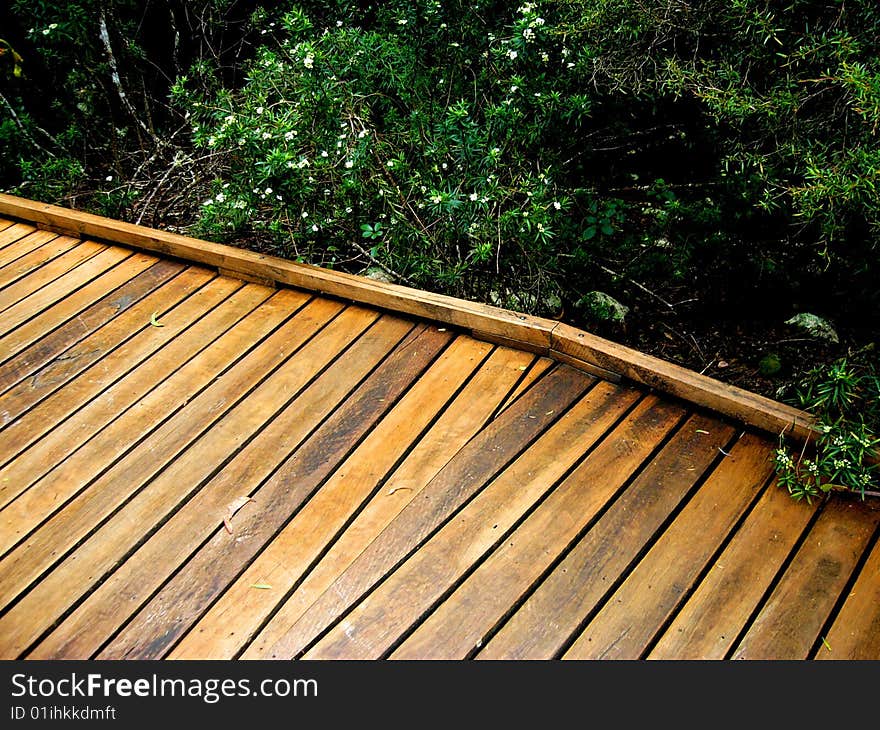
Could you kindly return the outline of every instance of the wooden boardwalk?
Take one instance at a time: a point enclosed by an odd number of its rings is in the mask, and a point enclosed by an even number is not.
[[[880,659],[880,508],[841,496],[814,507],[792,501],[773,481],[774,434],[763,425],[788,416],[785,409],[734,391],[714,409],[699,400],[725,388],[695,375],[668,377],[633,355],[632,370],[616,367],[615,353],[583,364],[572,349],[541,346],[541,320],[533,342],[491,328],[508,315],[488,309],[481,325],[464,303],[466,322],[444,312],[449,300],[417,299],[436,319],[331,295],[333,287],[295,288],[244,279],[279,280],[271,264],[236,273],[121,242],[44,230],[0,206],[0,353],[0,659],[826,659]]]

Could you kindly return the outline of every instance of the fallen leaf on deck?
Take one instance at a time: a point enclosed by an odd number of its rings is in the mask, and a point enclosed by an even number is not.
[[[696,429],[695,432],[698,433],[709,435],[709,432],[705,430],[701,429]]]
[[[158,321],[157,317],[158,313],[157,312],[153,312],[150,318],[150,325],[157,327],[162,327],[165,325]]]
[[[268,584],[258,583],[257,584],[253,584],[251,587],[255,589],[259,589],[264,590],[273,588],[272,587],[272,586]]]

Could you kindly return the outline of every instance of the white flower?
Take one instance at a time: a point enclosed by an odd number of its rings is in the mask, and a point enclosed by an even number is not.
[[[541,17],[537,17],[531,22],[534,24],[538,26],[542,26],[545,24],[545,20]]]
[[[386,164],[388,168],[394,167],[394,162],[393,160],[389,160]]]
[[[519,88],[517,85],[512,85],[510,88],[510,92],[512,93],[516,92]]]
[[[439,204],[442,202],[442,198],[440,195],[434,194],[436,195],[431,196],[430,200],[435,204]]]
[[[264,107],[260,106],[255,109],[256,114],[261,115],[262,115],[264,111]]]
[[[409,20],[405,19],[399,19],[397,24],[402,26],[407,24]]]
[[[308,53],[303,60],[303,63],[306,68],[309,69],[313,68],[314,62],[314,57],[312,53]]]
[[[352,160],[346,160],[344,164],[345,168],[349,169],[353,167],[353,163],[354,164]]]
[[[288,130],[284,135],[285,140],[290,140],[294,138],[298,133],[296,130]]]
[[[478,197],[477,193],[471,193],[469,196],[469,200],[473,202],[477,201]]]
[[[261,138],[265,140],[271,138],[271,133],[267,131],[264,131]]]
[[[513,49],[509,49],[507,53],[510,59],[516,59],[518,55],[517,51]]]
[[[303,219],[307,218],[309,214],[308,213],[307,211],[302,211],[301,216]]]
[[[215,196],[215,198],[216,202],[220,203],[224,202],[225,198],[225,197],[224,193],[220,192]]]
[[[113,180],[113,176],[111,175],[107,175],[105,179],[106,181],[110,182]]]
[[[326,150],[322,150],[320,154],[320,155],[322,158],[326,158],[329,156],[327,151]]]
[[[367,133],[366,130],[362,130],[358,133],[357,137],[360,139],[366,136]]]
[[[340,27],[343,25],[343,21],[339,20],[336,21],[336,26],[339,27]]]
[[[554,201],[553,204],[554,209],[559,210],[561,209],[561,203],[558,201]]]
[[[271,195],[273,191],[274,190],[270,187],[266,187],[264,191],[264,194],[267,195]]]
[[[210,206],[214,202],[213,199],[208,199],[204,201],[203,201],[202,205],[205,206]]]
[[[316,232],[320,229],[319,228],[317,224],[313,224],[311,228],[312,232]]]

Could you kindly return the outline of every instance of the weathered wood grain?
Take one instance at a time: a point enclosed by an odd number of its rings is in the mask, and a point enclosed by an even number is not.
[[[678,606],[722,541],[764,488],[771,473],[772,443],[746,432],[696,493],[598,612],[579,634],[572,645],[562,656],[566,659],[638,659]]]
[[[422,491],[458,453],[490,423],[494,414],[520,376],[520,369],[528,366],[531,355],[513,350],[497,350],[442,413],[401,463],[364,505],[339,504],[338,510],[352,512],[360,509],[341,534],[334,536],[332,544],[296,586],[295,590],[275,612],[271,619],[241,655],[245,659],[275,658],[287,650],[283,649],[284,636],[288,630],[334,581],[395,518],[406,506],[418,499]],[[317,509],[303,513],[304,531],[313,523],[321,523],[323,514]],[[302,530],[295,530],[300,523],[293,521],[294,535]],[[332,500],[338,490],[332,490],[327,497]],[[344,489],[345,480],[341,477],[339,490]]]
[[[867,509],[844,498],[827,503],[783,576],[731,655],[731,659],[807,660],[814,645],[822,639],[821,630],[880,523],[880,509]]]
[[[724,659],[744,628],[815,514],[814,507],[793,500],[785,490],[773,485],[764,494],[709,571],[648,655],[648,659]]]
[[[528,446],[596,381],[566,366],[559,366],[552,371],[521,399],[460,451],[420,493],[418,499],[408,504],[383,531],[273,647],[273,654],[282,651],[295,657],[352,606],[370,589],[490,481],[511,461]]]
[[[232,658],[253,636],[270,613],[333,540],[363,503],[373,495],[402,456],[413,448],[438,411],[444,410],[447,402],[483,363],[492,347],[464,337],[458,337],[403,398],[370,432],[351,455],[331,475],[318,491],[274,538],[171,652],[168,658]],[[270,585],[271,589],[254,589],[252,585]],[[231,624],[237,628],[234,632],[228,631]]]
[[[158,261],[138,254],[139,260],[130,267],[116,267],[82,289],[6,335],[0,337],[0,394],[52,360],[63,358],[65,352],[119,314],[129,309],[139,301],[183,270],[183,265],[165,261]]]
[[[645,457],[681,412],[674,408],[663,414],[652,398],[640,403],[612,433],[607,431],[638,400],[639,392],[618,389],[601,382],[574,406],[525,453],[497,477],[345,618],[303,656],[307,658],[379,658],[389,651],[403,633],[418,622],[457,582],[492,550],[516,547],[519,531],[512,528],[546,495],[541,504],[564,502],[572,492],[594,486],[598,504],[611,495],[621,479]],[[430,648],[423,639],[442,623],[430,621],[434,614],[418,627],[396,656],[400,658],[451,658],[456,649]],[[589,472],[609,462],[619,467],[619,473],[599,486],[592,483]],[[560,484],[556,484],[600,438],[603,442]],[[564,509],[554,515],[560,523],[578,520]],[[529,517],[541,522],[542,506]],[[453,642],[463,639],[456,628],[452,628]],[[589,520],[590,504],[582,504],[584,514]],[[539,458],[541,454],[553,453],[553,460]],[[457,627],[467,634],[468,626]]]

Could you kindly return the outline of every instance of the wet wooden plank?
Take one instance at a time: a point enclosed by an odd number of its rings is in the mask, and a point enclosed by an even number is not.
[[[440,604],[389,657],[393,659],[465,659],[481,646],[489,633],[566,551],[568,547],[646,462],[684,415],[682,407],[648,397],[604,438],[596,448],[476,569],[453,593]],[[497,519],[479,519],[494,529]],[[458,544],[473,544],[459,539]],[[374,606],[378,597],[370,597]],[[438,555],[437,564],[444,562]]]
[[[823,628],[880,522],[880,509],[866,509],[845,499],[834,499],[827,503],[777,586],[742,638],[732,654],[731,659],[770,659],[789,660],[806,659],[817,642],[821,641]]]
[[[150,485],[146,493],[126,505],[112,521],[150,525],[164,512],[163,503],[183,505],[173,516],[97,588],[75,612],[33,652],[35,657],[85,656],[95,653],[134,613],[149,614],[152,606],[160,604],[161,623],[151,616],[144,625],[135,617],[122,637],[134,631],[139,640],[157,650],[178,631],[183,631],[188,606],[197,611],[200,593],[216,590],[237,571],[228,563],[260,548],[261,533],[284,519],[297,502],[289,483],[271,494],[278,477],[269,478],[289,455],[289,448],[279,452],[278,434],[285,433],[293,449],[411,329],[411,323],[389,318],[376,323],[378,313],[350,308],[330,323],[187,450]],[[234,527],[231,535],[223,524],[230,504],[241,497],[251,497],[230,522]],[[211,476],[227,454],[235,454],[221,471]],[[368,334],[346,350],[347,345],[369,328]],[[176,572],[172,585],[161,590],[162,584]],[[173,630],[164,619],[175,615]],[[147,606],[141,607],[154,591],[158,591]],[[279,420],[263,430],[280,412]],[[119,551],[120,538],[113,537]]]
[[[239,285],[231,281],[218,282],[208,289],[202,288],[211,278],[206,271],[195,271],[182,274],[157,293],[157,297],[149,297],[65,353],[63,357],[52,361],[0,396],[0,425],[3,437],[0,447],[0,463],[4,464],[34,443],[75,412],[96,399],[97,395],[159,351],[233,293]],[[150,326],[151,306],[157,306],[161,300],[170,308],[162,313],[162,327]],[[126,405],[105,401],[103,405],[114,416]],[[152,373],[151,385],[161,380],[170,370],[165,369]],[[185,354],[192,354],[199,341],[187,343]],[[173,359],[165,367],[170,369],[177,361]],[[91,408],[102,408],[102,403],[95,403]],[[177,344],[170,352],[176,352],[181,346]],[[211,332],[201,332],[197,333],[203,337]],[[194,335],[189,332],[182,342]]]
[[[215,303],[223,302],[188,330],[124,378],[108,387],[70,418],[49,431],[47,435],[0,472],[0,479],[7,473],[12,474],[8,482],[17,486],[3,491],[3,498],[8,501],[14,488],[23,493],[0,511],[0,523],[9,527],[0,540],[3,550],[10,547],[8,540],[20,540],[40,522],[65,505],[92,477],[111,464],[204,385],[205,381],[190,377],[196,367],[205,368],[210,356],[198,353],[264,301],[271,291],[261,287],[244,288],[237,293],[232,293],[239,283],[227,279],[216,282],[210,289]],[[224,367],[229,361],[221,357],[216,367]],[[174,394],[162,403],[156,391],[166,396]],[[181,365],[184,373],[169,378]]]
[[[352,606],[369,590],[500,472],[545,430],[596,381],[566,365],[554,369],[519,401],[461,450],[421,492],[418,499],[408,504],[337,580],[273,647],[273,654],[282,651],[295,657]]]
[[[815,507],[792,499],[786,490],[773,485],[765,493],[692,595],[648,655],[648,659],[724,659],[779,572],[783,569],[786,560],[815,515]]]
[[[89,242],[81,243],[44,266],[30,276],[11,285],[0,291],[0,310],[3,314],[4,331],[8,331],[65,296],[108,267],[131,255],[130,251]]]
[[[0,339],[0,352],[5,361],[0,367],[0,393],[21,381],[52,360],[63,357],[65,352],[119,314],[129,309],[140,300],[184,269],[182,264],[157,260],[138,254],[124,267],[115,267],[82,289]]]
[[[771,458],[773,445],[761,437],[746,432],[739,440],[644,557],[577,637],[563,657],[568,659],[638,659],[676,609],[717,549],[764,488],[772,470]]]
[[[703,476],[721,456],[718,449],[724,447],[734,434],[733,428],[710,417],[697,414],[688,419],[607,511],[572,547],[567,555],[540,583],[476,655],[475,659],[552,659],[558,655],[586,617],[604,600],[618,576],[623,575],[642,553]]]
[[[329,586],[394,519],[406,506],[418,498],[422,491],[471,439],[475,438],[486,425],[520,376],[520,368],[526,367],[531,356],[507,348],[495,351],[389,477],[333,541],[328,550],[304,576],[294,592],[275,612],[273,616],[241,656],[247,659],[276,658],[286,651],[283,644],[288,629]],[[301,522],[294,521],[290,534],[294,537],[322,519],[320,511],[306,509]],[[361,505],[342,504],[337,510],[347,513],[357,510]],[[347,497],[346,480],[340,475],[339,491],[344,492],[340,499]],[[327,493],[332,500],[336,489]]]
[[[517,523],[548,493],[542,505],[570,495],[579,486],[589,490],[581,478],[609,458],[620,467],[625,480],[628,464],[635,468],[671,427],[681,412],[674,408],[664,415],[652,397],[639,404],[617,429],[607,432],[641,395],[632,389],[619,390],[607,383],[600,383],[575,405],[524,454],[493,481],[437,533],[311,649],[304,654],[304,658],[380,658],[463,578],[471,568],[503,543],[511,547],[519,541]],[[433,650],[425,646],[424,639],[430,631],[421,634],[417,627],[411,645],[401,651],[399,658],[429,657],[450,657],[442,647]],[[599,503],[612,495],[616,477],[597,489]],[[564,482],[556,484],[601,437],[602,441]],[[566,522],[567,512],[556,513],[555,519]],[[583,511],[589,515],[590,505],[583,505]]]
[[[875,661],[880,659],[880,572],[880,543],[875,541],[874,545],[842,607],[835,618],[822,645],[814,652],[813,658],[819,660],[866,660]],[[865,509],[877,509],[867,505]]]
[[[0,251],[0,289],[26,276],[54,258],[68,251],[80,243],[77,239],[41,231],[32,234],[6,247]]]
[[[248,382],[248,366],[255,378],[268,371],[319,328],[342,306],[331,302],[300,312],[296,326],[285,321],[306,296],[289,292],[253,302],[248,291],[261,296],[273,290],[246,284],[239,292],[248,299],[246,309],[236,311],[235,325],[208,343],[171,376],[159,379],[131,408],[49,471],[21,499],[43,500],[39,503],[45,510],[64,508],[4,559],[0,565],[21,565],[23,571],[43,571],[53,562],[52,554],[61,554],[143,486],[194,439],[224,413],[254,384]],[[8,579],[0,587],[4,600],[12,599],[16,584],[11,578],[18,570],[6,570]],[[87,487],[80,497],[65,505],[56,503],[53,489],[70,497]],[[240,282],[222,278],[224,285],[241,286]],[[219,391],[205,386],[219,384]],[[12,507],[5,508],[0,516],[5,516]],[[282,339],[286,334],[292,345]]]
[[[365,501],[375,494],[400,458],[412,448],[435,416],[483,363],[492,347],[459,336],[386,417],[382,419],[357,448],[213,605],[168,656],[173,659],[190,658],[232,658],[249,641],[286,593],[306,572]],[[271,589],[254,589],[252,585],[270,585]],[[506,367],[513,374],[515,367]]]

